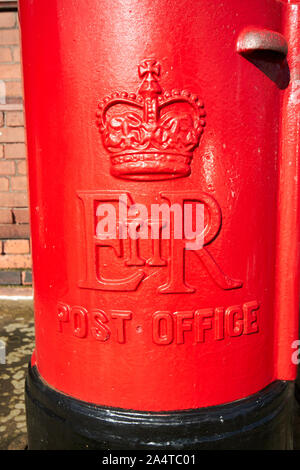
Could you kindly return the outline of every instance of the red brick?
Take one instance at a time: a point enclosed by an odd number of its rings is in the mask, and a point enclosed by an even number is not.
[[[13,217],[14,219],[16,224],[25,224],[29,223],[29,209],[14,209],[13,212]],[[0,221],[1,219],[1,213],[0,215]]]
[[[31,268],[31,255],[27,254],[22,255],[14,254],[8,255],[10,254],[6,255],[1,255],[0,258],[0,269],[19,269],[21,268],[26,269]]]
[[[26,158],[26,147],[24,143],[20,143],[16,144],[9,144],[5,145],[4,151],[5,155],[5,158],[11,159],[11,158],[15,159]]]
[[[1,128],[4,124],[4,116],[3,112],[0,112],[0,126]]]
[[[0,28],[11,28],[15,26],[16,24],[16,14],[12,12],[1,12],[0,17]]]
[[[9,47],[0,47],[0,61],[1,63],[6,62],[11,62],[12,60],[12,55],[11,51]],[[1,18],[1,13],[0,16]]]
[[[22,97],[23,93],[22,84],[20,80],[16,80],[16,81],[5,82],[6,90],[6,95],[7,99],[9,97],[17,98],[15,97]],[[0,33],[1,35],[1,31],[0,29]]]
[[[25,136],[23,127],[16,127],[12,128],[8,127],[6,128],[1,128],[0,133],[0,142],[24,142]]]
[[[16,62],[20,62],[20,48],[19,46],[15,46],[14,48],[13,46],[13,60]]]
[[[19,161],[21,162],[17,162],[17,173],[20,175],[26,175],[27,173],[27,168],[26,161]]]
[[[13,215],[11,210],[9,209],[0,209],[0,224],[12,224],[13,222]]]
[[[22,239],[29,238],[30,235],[29,224],[0,224],[0,239]]]
[[[15,193],[6,192],[2,192],[1,194],[0,192],[0,207],[13,207],[11,208],[18,207],[27,207],[28,205],[28,201],[27,194],[26,192],[22,193],[21,192]]]
[[[20,285],[21,283],[21,272],[16,270],[17,271],[13,271],[11,270],[5,271],[1,270],[0,273],[0,285]]]
[[[15,167],[14,162],[2,160],[0,162],[0,175],[11,175],[15,173]]]
[[[3,158],[4,156],[4,145],[0,145],[0,158]]]
[[[9,79],[13,79],[20,78],[21,76],[21,71],[20,64],[0,64],[0,76],[2,80]]]
[[[23,112],[21,111],[17,112],[7,112],[6,115],[6,125],[10,127],[24,126],[24,119]]]
[[[9,187],[9,182],[8,178],[4,177],[0,177],[0,191],[8,191]]]
[[[19,31],[16,29],[4,29],[0,30],[0,44],[8,45],[9,44],[19,44]]]
[[[4,241],[4,247],[3,252],[6,254],[27,254],[31,251],[30,250],[29,240],[8,240]]]
[[[24,176],[17,176],[11,178],[11,189],[14,190],[20,191],[27,190],[27,178]]]

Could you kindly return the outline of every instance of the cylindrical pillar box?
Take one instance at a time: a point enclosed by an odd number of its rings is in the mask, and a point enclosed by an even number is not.
[[[29,449],[216,449],[291,448],[290,380],[295,376],[291,344],[297,337],[297,311],[291,309],[292,299],[277,297],[288,283],[278,259],[289,249],[281,222],[282,178],[296,194],[298,184],[289,168],[298,166],[282,143],[287,114],[283,97],[289,84],[288,46],[283,27],[287,6],[277,0],[229,0],[225,2],[198,0],[50,0],[20,0],[20,12],[27,134],[35,305],[36,347],[28,373],[26,391]],[[291,243],[292,257],[289,274],[297,279],[295,243]]]

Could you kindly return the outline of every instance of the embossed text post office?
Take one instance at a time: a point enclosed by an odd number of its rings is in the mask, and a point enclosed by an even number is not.
[[[291,381],[295,379],[294,342],[297,338],[299,217],[298,170],[300,81],[299,76],[299,3],[273,0],[209,0],[30,0],[19,0],[24,77],[35,300],[36,345],[26,380],[27,417],[30,449],[285,449],[291,447]]]

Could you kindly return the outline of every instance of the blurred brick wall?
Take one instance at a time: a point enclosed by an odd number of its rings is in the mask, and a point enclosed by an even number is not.
[[[26,163],[26,153],[24,139],[24,129],[20,56],[18,20],[16,11],[0,11],[0,285],[15,284],[27,284],[31,282],[31,266],[29,224],[27,192]]]

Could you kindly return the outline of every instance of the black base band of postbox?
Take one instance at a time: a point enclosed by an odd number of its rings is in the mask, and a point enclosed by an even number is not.
[[[41,378],[36,367],[29,366],[26,382],[26,403],[29,449],[52,450],[66,449],[71,450],[83,449],[110,450],[177,450],[260,449],[283,450],[292,448],[292,419],[293,387],[291,383],[276,381],[261,391],[247,398],[223,405],[192,410],[164,412],[146,412],[99,406],[81,401],[59,392],[48,386]]]

